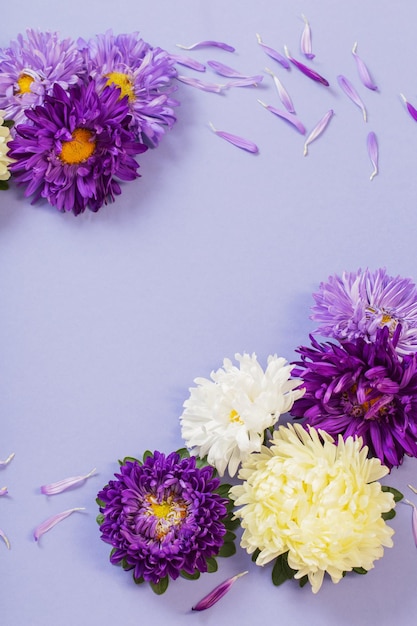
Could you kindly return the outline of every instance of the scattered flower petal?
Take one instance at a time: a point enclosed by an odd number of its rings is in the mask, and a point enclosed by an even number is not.
[[[356,52],[357,48],[357,42],[355,42],[352,51],[353,56],[357,65],[359,76],[363,84],[369,89],[374,91],[378,89],[377,85],[374,83],[366,66],[362,59],[360,58]]]
[[[297,60],[292,57],[289,52],[287,46],[284,46],[284,48],[287,58],[303,73],[311,79],[324,85],[329,87],[329,82],[322,76],[313,70]]]
[[[224,581],[213,589],[213,590],[197,603],[192,609],[194,611],[201,611],[205,610],[209,608],[219,601],[230,589],[235,581],[239,578],[247,574],[249,571],[244,571]]]
[[[175,44],[180,48],[186,50],[193,50],[204,47],[217,47],[229,52],[234,52],[235,48],[225,43],[216,41],[206,40],[208,41],[201,41],[191,45],[187,46],[180,44]]]
[[[367,143],[368,153],[372,164],[374,168],[369,180],[373,180],[374,176],[378,174],[378,147],[377,140],[376,136],[374,132],[369,132],[367,139]]]
[[[403,499],[404,503],[410,505],[412,508],[412,531],[414,542],[417,548],[417,508],[414,503],[413,503],[407,499]]]
[[[265,71],[272,76],[273,79],[278,92],[279,97],[282,103],[285,107],[289,113],[295,113],[295,109],[291,99],[288,93],[280,80],[269,68],[265,68]]]
[[[347,78],[340,74],[337,78],[339,85],[346,95],[362,110],[363,116],[365,123],[367,120],[367,115],[365,106],[359,95],[356,90]]]
[[[290,66],[286,58],[281,54],[279,52],[263,43],[261,37],[257,32],[256,36],[259,44],[263,49],[266,54],[272,58],[280,63],[285,69],[289,69]]]
[[[246,78],[248,77],[234,69],[217,61],[213,60],[209,60],[207,63],[215,72],[222,76],[233,78]]]
[[[301,51],[307,59],[312,59],[316,56],[312,52],[312,44],[311,29],[308,20],[303,14],[302,17],[305,23],[301,38]]]
[[[222,84],[208,83],[194,78],[181,75],[177,75],[176,77],[179,81],[204,91],[215,93],[219,93],[226,88],[226,85]]]
[[[183,55],[170,54],[170,57],[174,60],[176,64],[179,64],[194,70],[201,72],[205,72],[206,68],[204,64],[196,60],[189,57],[181,56]]]
[[[403,94],[400,94],[401,97],[406,105],[408,111],[415,121],[417,121],[417,109],[412,105],[411,105]]]
[[[34,537],[35,541],[39,541],[40,537],[51,529],[57,524],[75,512],[85,510],[85,507],[75,507],[52,516],[37,526],[34,532]]]
[[[1,488],[0,489],[0,496],[4,496],[8,495],[8,491],[7,487],[3,487]]]
[[[2,460],[0,462],[0,467],[7,466],[11,461],[14,458],[15,454],[16,453],[12,453],[6,458],[8,459]]]
[[[304,156],[308,155],[308,146],[314,141],[323,133],[330,121],[334,114],[334,112],[331,108],[323,117],[314,128],[308,137],[304,145]]]
[[[83,482],[90,477],[96,473],[96,467],[87,474],[82,476],[70,477],[53,483],[41,486],[41,493],[48,495],[55,495],[60,493],[66,490]]]
[[[3,531],[0,528],[0,536],[3,540],[9,550],[11,548],[9,540]]]
[[[259,151],[258,147],[252,142],[248,140],[230,133],[224,131],[216,130],[210,121],[209,125],[215,134],[236,146],[242,149],[252,153],[256,155]]]
[[[268,105],[262,101],[258,99],[258,101],[262,106],[275,115],[280,117],[284,119],[293,125],[300,133],[304,135],[306,131],[305,127],[299,119],[294,115],[286,111],[277,109],[271,105]]]
[[[416,488],[410,484],[408,484],[408,486],[413,492],[413,493],[417,494],[417,488]]]
[[[254,75],[256,76],[249,77],[245,77],[241,79],[237,79],[232,81],[230,81],[225,85],[229,88],[234,87],[257,86],[263,79],[263,75]]]

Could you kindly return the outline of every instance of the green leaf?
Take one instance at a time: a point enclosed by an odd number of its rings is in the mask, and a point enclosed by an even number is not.
[[[306,575],[299,579],[299,585],[300,587],[304,587],[308,582],[308,576]]]
[[[184,578],[188,580],[197,580],[200,576],[200,571],[197,570],[192,573],[194,574],[190,574],[184,570],[180,570],[180,575]]]
[[[368,573],[368,572],[369,571],[362,567],[353,567],[353,571],[361,575],[364,575]]]
[[[12,120],[4,120],[2,125],[10,129],[11,128],[14,126],[15,122]]]
[[[222,557],[227,557],[231,556],[236,553],[236,548],[234,543],[224,543],[219,552],[218,555]]]
[[[272,581],[274,585],[278,586],[285,582],[285,581],[293,578],[297,570],[293,570],[288,564],[288,553],[280,555],[276,560],[272,572]]]
[[[226,528],[228,530],[232,531],[236,529],[240,526],[240,520],[237,518],[233,519],[226,519],[228,520],[224,521],[224,525]]]
[[[97,503],[99,507],[105,507],[106,505],[106,503],[100,499],[98,498],[96,498],[96,503]],[[106,486],[107,488],[107,485]]]
[[[253,563],[254,562],[255,562],[259,555],[261,551],[262,550],[256,549],[252,555],[251,558]]]
[[[207,456],[206,456],[202,458],[198,457],[196,457],[196,467],[200,469],[209,465],[210,465],[207,460]],[[213,476],[215,475],[213,472]]]
[[[231,489],[231,485],[229,484],[222,484],[216,489],[216,493],[222,497],[228,498],[230,487]]]
[[[137,459],[133,457],[127,456],[128,457],[124,457],[123,461],[119,461],[120,465],[123,465],[127,463],[127,462],[138,463],[141,465],[142,463]]]
[[[8,185],[7,181],[0,181],[0,190],[5,190],[9,189],[9,185]]]
[[[226,543],[233,543],[236,538],[236,534],[230,531],[227,531],[223,538],[223,542]]]
[[[144,463],[146,459],[150,457],[153,457],[153,453],[149,450],[146,450],[143,455],[143,461]]]
[[[104,521],[105,518],[103,514],[98,514],[96,518],[96,520],[97,524],[101,526]]]
[[[218,569],[218,565],[216,559],[212,557],[210,557],[206,559],[207,567],[208,568],[207,571],[209,573],[213,573],[217,571]]]
[[[157,595],[161,595],[167,590],[169,582],[169,580],[168,576],[166,576],[159,581],[159,583],[154,583],[150,582],[150,585],[152,589]]]
[[[126,571],[129,571],[133,569],[134,569],[134,565],[129,564],[125,558],[121,561],[122,568]]]
[[[144,578],[141,576],[140,578],[136,578],[133,574],[133,579],[135,584],[140,585],[138,584],[143,584],[144,582]]]
[[[402,493],[398,490],[392,487],[384,485],[382,485],[381,488],[383,492],[391,492],[394,497],[394,501],[397,502],[401,501],[404,497]]]
[[[381,516],[384,520],[385,521],[389,520],[395,517],[396,513],[394,509],[392,509],[388,512],[382,513]]]

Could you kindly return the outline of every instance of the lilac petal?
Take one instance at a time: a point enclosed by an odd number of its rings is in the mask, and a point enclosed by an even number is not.
[[[229,52],[234,52],[235,48],[225,43],[216,41],[207,40],[205,41],[201,41],[191,45],[187,46],[180,44],[175,44],[180,48],[186,50],[193,50],[204,47],[217,47]]]
[[[66,490],[83,482],[90,477],[96,472],[96,467],[87,474],[82,476],[77,476],[68,478],[49,484],[41,486],[41,493],[48,495],[55,495],[60,493]]]
[[[316,56],[312,52],[312,44],[311,29],[308,20],[303,14],[302,17],[305,23],[303,31],[301,37],[301,51],[307,59],[312,59]]]
[[[8,459],[2,460],[0,462],[0,467],[7,466],[11,461],[14,458],[15,454],[16,453],[12,453],[6,458]]]
[[[403,94],[400,94],[401,97],[406,105],[408,111],[415,121],[417,121],[417,110],[414,106],[409,103]]]
[[[205,65],[192,58],[174,54],[170,54],[171,59],[173,59],[176,63],[195,70],[201,72],[207,71]]]
[[[404,498],[403,502],[408,505],[412,507],[412,531],[414,542],[417,548],[417,508],[414,503],[413,503],[407,499]],[[412,487],[413,491],[415,490]]]
[[[85,507],[77,507],[65,511],[58,514],[54,515],[43,522],[38,526],[36,528],[34,532],[34,538],[37,542],[40,538],[40,537],[51,529],[57,524],[73,513],[73,512],[85,510]]]
[[[367,139],[367,143],[368,153],[372,164],[374,168],[369,180],[373,180],[374,176],[378,174],[378,147],[377,140],[376,136],[374,132],[369,132]]]
[[[208,609],[221,599],[230,589],[234,582],[239,578],[243,576],[249,572],[247,570],[224,581],[213,589],[213,590],[197,603],[192,609],[194,611],[200,611]]]
[[[242,149],[252,153],[256,155],[259,151],[258,147],[252,142],[248,140],[238,136],[228,133],[228,132],[216,130],[210,121],[210,126],[215,134],[236,146]]]
[[[287,58],[303,73],[311,79],[324,85],[329,87],[329,82],[322,76],[313,70],[297,60],[292,57],[289,52],[287,46],[284,46],[284,48]]]
[[[244,77],[244,78],[231,81],[225,84],[228,88],[233,87],[258,86],[256,85],[261,82],[262,82],[264,76],[260,75],[254,75],[256,76],[248,77]]]
[[[340,74],[337,78],[339,85],[346,95],[362,110],[363,116],[365,123],[367,120],[367,115],[366,111],[365,106],[356,90],[347,78]]]
[[[292,113],[296,112],[293,104],[291,98],[279,79],[269,68],[265,68],[265,71],[272,76],[276,87],[278,92],[279,97],[283,105],[284,105],[288,112]]]
[[[186,84],[197,88],[204,91],[215,93],[219,93],[226,88],[226,85],[222,84],[207,83],[193,78],[180,75],[176,75],[176,79]]]
[[[417,488],[413,486],[410,484],[408,484],[408,486],[413,492],[413,493],[417,494]]]
[[[264,102],[258,99],[258,101],[262,106],[275,115],[280,117],[284,119],[293,125],[300,133],[304,135],[306,131],[305,127],[299,119],[294,115],[283,110],[280,110],[270,105],[265,104]]]
[[[357,46],[357,42],[355,42],[352,51],[358,70],[359,76],[363,84],[369,89],[374,91],[378,89],[377,85],[374,83],[366,66],[362,59],[358,56],[356,52]]]
[[[10,544],[9,540],[3,531],[0,528],[0,536],[3,540],[9,550],[10,550]]]
[[[7,487],[3,487],[1,488],[0,489],[0,496],[4,496],[8,495],[8,491]]]
[[[306,141],[304,145],[304,156],[308,155],[308,145],[310,144],[322,134],[326,128],[334,114],[334,112],[331,108],[321,119],[311,132]]]
[[[280,63],[285,69],[289,69],[290,66],[286,58],[281,54],[279,52],[263,43],[261,37],[257,32],[256,36],[259,44],[263,49],[266,54],[272,58]]]
[[[232,78],[246,78],[248,77],[230,67],[214,60],[210,60],[206,62],[215,72],[222,76]]]

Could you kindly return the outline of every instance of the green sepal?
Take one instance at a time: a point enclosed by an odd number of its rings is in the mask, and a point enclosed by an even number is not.
[[[240,521],[238,518],[234,518],[232,519],[227,519],[224,523],[226,529],[230,531],[236,530],[240,525]]]
[[[227,498],[229,498],[229,493],[231,486],[232,485],[228,484],[225,483],[220,485],[219,486],[215,491],[215,493],[216,493],[222,497]]]
[[[3,120],[3,126],[9,128],[9,129],[13,127],[15,123],[13,120]]]
[[[223,538],[224,543],[233,543],[236,538],[236,534],[230,531],[227,531]]]
[[[187,448],[184,447],[179,449],[176,451],[178,455],[179,453],[180,459],[189,458],[190,456],[189,452]]]
[[[124,557],[121,561],[121,565],[125,572],[126,571],[131,571],[133,568],[134,570],[134,565],[129,564],[125,558]]]
[[[111,557],[114,553],[115,553],[116,549],[115,547],[111,549],[110,554],[110,559]]]
[[[228,542],[223,544],[219,551],[218,555],[222,557],[228,557],[234,555],[236,552],[236,547],[234,543],[230,543]]]
[[[97,497],[96,500],[97,505],[102,508],[106,506],[106,503]]]
[[[149,450],[146,450],[143,455],[142,460],[144,463],[146,459],[150,457],[153,457],[153,453]]]
[[[133,579],[135,584],[138,585],[143,584],[144,582],[144,578],[141,576],[140,578],[136,578],[133,574]]]
[[[120,466],[125,465],[127,462],[138,463],[142,466],[142,462],[137,459],[133,457],[127,456],[128,457],[124,457],[123,460],[119,460],[118,462]]]
[[[7,181],[0,181],[0,190],[7,190],[9,189],[9,185],[8,185]]]
[[[209,465],[210,465],[207,460],[207,456],[206,456],[202,458],[198,457],[196,457],[196,467],[200,469]],[[217,476],[217,472],[213,467],[213,477]]]
[[[167,590],[169,582],[169,579],[167,575],[166,577],[162,578],[158,583],[154,583],[150,582],[150,585],[152,589],[157,595],[161,595]]]
[[[258,557],[262,550],[256,549],[253,553],[251,557],[252,562],[256,562],[256,561]]]
[[[395,517],[396,515],[396,513],[394,509],[391,509],[390,511],[382,513],[381,516],[385,522],[386,521],[389,520]]]
[[[306,575],[299,579],[299,585],[301,588],[305,586],[308,582],[308,576]]]
[[[212,557],[208,557],[206,560],[207,568],[207,572],[209,573],[213,573],[217,571],[218,569],[218,565],[216,559]]]
[[[400,491],[395,488],[389,486],[383,485],[382,484],[381,489],[384,492],[388,492],[392,493],[392,494],[396,503],[400,501],[404,498],[404,496]]]
[[[274,585],[278,586],[282,584],[287,580],[294,578],[296,571],[291,568],[288,564],[288,552],[285,553],[276,558],[274,566],[272,572],[272,581]]]
[[[105,518],[103,514],[101,514],[101,513],[97,515],[96,520],[97,524],[101,526],[103,523]]]
[[[352,570],[353,571],[358,574],[363,575],[367,574],[368,572],[369,571],[362,567],[353,567]]]
[[[184,570],[181,570],[180,573],[181,577],[182,577],[188,580],[197,580],[200,576],[201,575],[200,571],[197,570],[192,573],[194,574],[190,574]]]

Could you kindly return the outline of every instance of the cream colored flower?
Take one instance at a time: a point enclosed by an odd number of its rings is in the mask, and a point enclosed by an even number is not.
[[[345,442],[340,435],[337,446],[327,433],[310,428],[308,432],[299,424],[286,426],[282,426],[275,432],[270,449],[263,446],[260,453],[251,455],[243,465],[238,476],[245,482],[232,488],[230,494],[239,508],[236,514],[244,530],[240,545],[250,553],[260,550],[256,563],[262,566],[288,551],[288,565],[297,572],[295,578],[299,579],[307,575],[315,594],[320,588],[326,571],[334,583],[339,582],[344,573],[358,567],[368,570],[374,567],[374,561],[383,556],[384,547],[391,547],[393,531],[380,516],[395,506],[392,494],[381,490],[378,480],[389,472],[376,458],[367,459],[368,450],[360,438],[348,437]]]
[[[5,111],[0,110],[0,181],[5,181],[10,178],[10,174],[8,166],[14,161],[7,156],[8,152],[8,143],[11,139],[10,131],[8,127],[3,126],[4,118]]]
[[[264,431],[276,423],[280,415],[289,411],[295,400],[303,395],[304,389],[295,389],[302,383],[301,379],[290,379],[292,367],[286,360],[275,355],[269,357],[265,373],[258,362],[255,354],[235,354],[240,367],[234,366],[229,359],[224,359],[223,367],[211,373],[211,380],[200,378],[195,379],[196,387],[190,389],[190,397],[183,405],[185,410],[180,418],[182,430],[182,437],[193,453],[200,457],[207,457],[208,462],[215,467],[222,476],[227,468],[230,476],[234,476],[240,463],[255,451],[260,451],[264,436]]]

